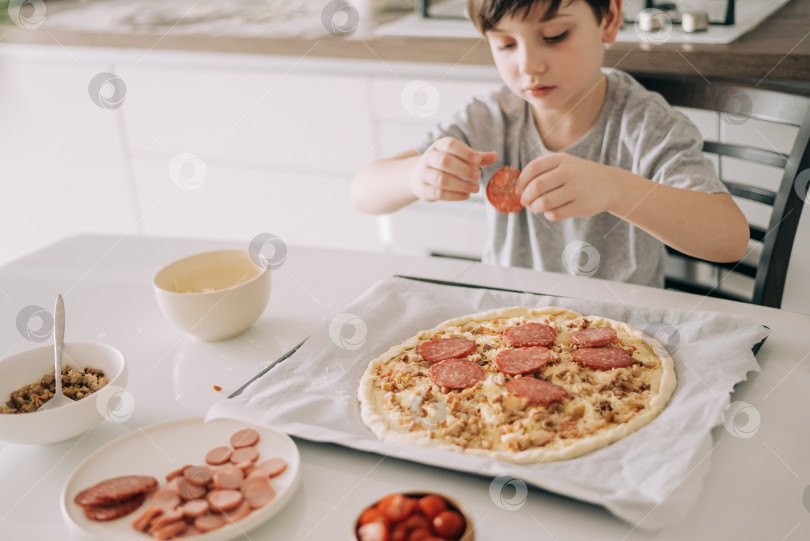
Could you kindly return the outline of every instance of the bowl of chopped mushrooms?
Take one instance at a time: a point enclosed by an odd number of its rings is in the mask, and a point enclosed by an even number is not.
[[[37,411],[40,405],[51,398],[55,389],[54,368],[54,349],[52,345],[35,348],[0,359],[0,440],[21,444],[46,444],[65,440],[85,432],[104,420],[122,420],[123,410],[131,407],[131,401],[125,390],[127,379],[126,357],[118,350],[108,345],[94,342],[65,342],[63,351],[62,376],[63,393],[74,402],[49,410]]]

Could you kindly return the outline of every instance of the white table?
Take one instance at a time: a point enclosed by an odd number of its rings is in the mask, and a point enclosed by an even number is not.
[[[234,246],[220,242],[90,236],[69,238],[0,269],[0,354],[6,355],[38,345],[23,338],[14,324],[19,311],[30,304],[51,309],[57,292],[65,295],[68,340],[100,340],[119,348],[128,358],[134,414],[126,423],[105,422],[83,436],[48,446],[0,445],[0,539],[61,539],[65,530],[59,511],[58,494],[66,479],[83,458],[103,444],[133,429],[172,419],[204,415],[210,405],[230,393],[309,334],[313,326],[330,319],[376,281],[396,273],[639,305],[742,313],[773,330],[757,356],[763,371],[737,387],[731,399],[752,404],[762,417],[755,436],[739,439],[718,426],[705,487],[686,522],[653,534],[619,520],[601,508],[531,488],[524,504],[514,511],[499,508],[489,497],[490,479],[363,453],[333,445],[296,440],[303,458],[302,483],[287,508],[249,535],[251,539],[344,539],[356,514],[368,503],[386,492],[419,489],[436,490],[456,496],[474,511],[478,540],[508,539],[589,540],[680,540],[691,539],[810,540],[810,316],[635,286],[562,275],[493,267],[456,260],[407,257],[290,246],[286,262],[274,272],[271,301],[262,318],[244,336],[208,345],[184,336],[161,317],[150,287],[153,272],[173,259],[199,251]]]

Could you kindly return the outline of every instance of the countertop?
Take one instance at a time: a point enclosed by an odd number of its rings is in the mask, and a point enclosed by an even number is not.
[[[492,58],[488,46],[482,39],[433,37],[429,38],[392,36],[357,39],[356,35],[345,38],[332,35],[325,37],[262,37],[226,34],[218,35],[203,34],[91,32],[49,28],[47,24],[35,29],[23,29],[12,24],[0,28],[0,41],[13,43],[155,49],[370,60],[386,62],[393,61],[443,63],[471,65],[492,65]],[[760,83],[792,81],[804,84],[810,82],[810,3],[805,0],[792,0],[755,29],[728,45],[616,43],[606,47],[605,65],[632,72],[665,73],[714,78],[748,79]],[[82,4],[72,0],[47,4],[50,14]],[[408,12],[400,10],[377,15],[378,22],[385,22]]]

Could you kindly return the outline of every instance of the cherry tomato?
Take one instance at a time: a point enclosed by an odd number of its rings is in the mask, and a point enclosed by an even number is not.
[[[418,499],[418,507],[424,515],[431,519],[435,517],[441,512],[447,509],[447,502],[441,497],[435,494],[431,494]]]
[[[378,504],[378,508],[386,518],[394,522],[399,522],[409,517],[414,511],[417,505],[417,501],[402,494],[395,494],[391,499],[387,497]]]
[[[398,523],[400,524],[396,524],[391,532],[390,541],[407,541],[408,532],[409,532],[408,528],[402,523]]]
[[[419,529],[412,530],[407,538],[407,541],[425,541],[433,537],[433,535],[430,529],[418,528]]]
[[[396,493],[392,493],[387,495],[380,499],[376,506],[377,510],[381,510],[389,506],[391,501],[401,495]]]
[[[433,528],[438,535],[445,537],[452,537],[461,533],[465,527],[465,520],[458,512],[446,510],[441,512],[435,517],[433,519]]]
[[[358,521],[361,526],[370,522],[382,522],[387,524],[387,519],[385,518],[380,510],[374,507],[371,507],[363,511]]]
[[[431,520],[427,517],[422,514],[419,514],[419,509],[416,509],[414,513],[401,523],[406,527],[408,531],[411,531],[419,529],[424,529],[431,530]]]
[[[387,528],[385,524],[381,522],[370,522],[363,525],[358,528],[357,534],[359,541],[389,541],[389,536]]]

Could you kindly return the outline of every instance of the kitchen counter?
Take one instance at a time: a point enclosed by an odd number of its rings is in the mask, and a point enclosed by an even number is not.
[[[0,41],[14,43],[122,48],[156,49],[370,60],[441,63],[473,65],[492,65],[491,51],[483,40],[474,38],[427,38],[390,36],[365,39],[346,39],[330,35],[326,37],[273,37],[222,34],[211,40],[213,34],[166,34],[159,32],[130,33],[116,32],[91,32],[49,28],[47,22],[35,30],[26,30],[10,24],[0,29]],[[604,65],[632,72],[668,73],[709,78],[732,78],[753,80],[759,83],[770,83],[783,81],[800,82],[803,87],[810,81],[810,1],[792,0],[759,26],[733,43],[724,45],[616,43],[607,47]],[[78,2],[47,3],[49,15],[84,5]],[[378,23],[389,21],[408,12],[396,11],[378,15]]]

